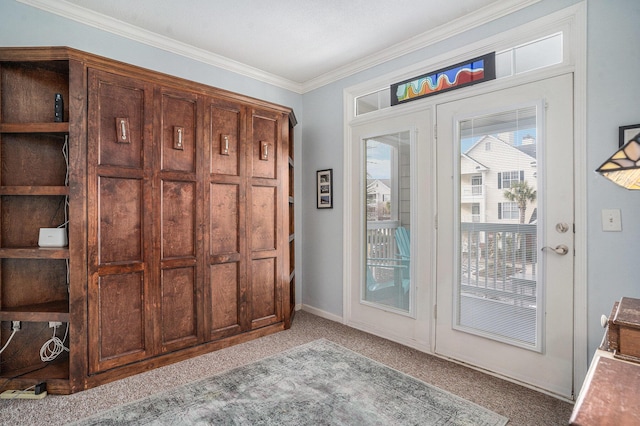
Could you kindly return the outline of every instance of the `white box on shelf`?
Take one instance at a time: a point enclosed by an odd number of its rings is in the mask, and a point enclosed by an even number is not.
[[[51,247],[64,247],[68,245],[68,241],[67,237],[66,228],[40,228],[39,237],[39,241],[38,243],[40,247],[50,248]]]

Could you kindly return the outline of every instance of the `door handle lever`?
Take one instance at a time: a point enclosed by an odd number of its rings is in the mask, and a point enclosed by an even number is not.
[[[546,249],[550,250],[554,252],[559,255],[564,255],[568,254],[569,250],[568,246],[561,244],[562,245],[558,245],[554,248],[555,247],[546,246],[541,249],[543,251]]]

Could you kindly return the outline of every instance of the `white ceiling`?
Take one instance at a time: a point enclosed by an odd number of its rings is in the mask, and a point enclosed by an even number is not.
[[[168,50],[301,92],[317,87],[375,64],[398,56],[531,4],[539,0],[240,0],[17,0],[27,4]]]

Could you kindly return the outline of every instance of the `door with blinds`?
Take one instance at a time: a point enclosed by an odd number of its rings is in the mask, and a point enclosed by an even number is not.
[[[537,388],[568,398],[572,397],[573,353],[573,143],[572,75],[566,75],[443,104],[437,106],[438,207],[436,352]]]

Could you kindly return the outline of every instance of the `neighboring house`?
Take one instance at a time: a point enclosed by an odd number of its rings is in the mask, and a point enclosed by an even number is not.
[[[367,220],[391,220],[391,179],[367,179]]]
[[[510,187],[512,182],[526,181],[532,189],[537,190],[536,157],[536,146],[535,139],[528,137],[523,138],[521,145],[515,146],[508,142],[513,139],[507,134],[501,134],[497,136],[485,136],[480,139],[462,155],[460,168],[461,178],[461,222],[499,223],[519,223],[520,213],[517,203],[508,201],[504,196],[504,191]],[[528,204],[526,211],[525,223],[530,223],[537,206],[536,200]]]

